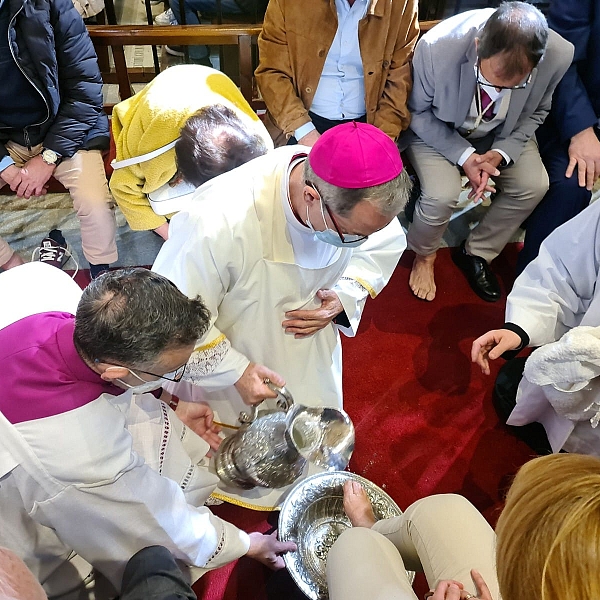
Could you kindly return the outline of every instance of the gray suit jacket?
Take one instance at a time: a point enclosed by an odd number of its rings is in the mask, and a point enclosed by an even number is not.
[[[401,139],[401,148],[405,148],[416,135],[455,164],[467,148],[471,147],[471,143],[456,131],[465,121],[475,92],[476,78],[474,66],[477,60],[475,40],[494,9],[480,9],[459,14],[445,20],[424,35],[416,46],[413,62],[413,88],[408,104],[412,117],[410,128]],[[516,163],[524,146],[547,116],[551,105],[552,93],[571,63],[573,55],[573,45],[551,30],[546,52],[532,73],[531,82],[526,88],[512,91],[508,110],[505,121],[492,132],[492,147],[502,150]]]

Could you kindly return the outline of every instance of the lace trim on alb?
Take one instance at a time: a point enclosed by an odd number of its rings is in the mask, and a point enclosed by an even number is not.
[[[160,406],[163,416],[163,421],[164,425],[163,429],[162,438],[159,451],[159,464],[158,473],[162,475],[167,446],[169,441],[171,429],[171,425],[170,420],[168,414],[168,407],[164,402],[160,402]]]
[[[187,364],[183,379],[194,384],[202,384],[201,379],[211,374],[222,361],[231,347],[229,340],[223,336],[223,339],[213,346],[208,347],[202,350],[197,350],[193,352]]]
[[[225,543],[225,529],[224,526],[221,530],[221,532],[219,541],[215,550],[205,563],[206,567],[213,560],[214,560],[217,555],[221,552]]]
[[[194,473],[195,467],[195,465],[191,464],[186,473],[180,485],[180,487],[184,492],[191,480]]]

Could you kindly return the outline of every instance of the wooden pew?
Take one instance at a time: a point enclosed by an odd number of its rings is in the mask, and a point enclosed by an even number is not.
[[[232,24],[212,25],[203,25],[152,26],[146,25],[104,25],[88,26],[88,30],[96,48],[108,47],[112,49],[120,98],[124,100],[132,95],[130,74],[125,61],[124,47],[131,45],[200,45],[237,46],[239,55],[239,83],[242,94],[252,105],[252,85],[253,77],[252,44],[257,38],[261,30],[261,25],[236,25]]]
[[[261,106],[253,97],[253,79],[254,65],[252,57],[252,44],[255,43],[262,28],[261,24],[210,24],[206,25],[183,25],[166,27],[145,25],[104,25],[88,26],[88,31],[97,50],[111,47],[115,65],[115,77],[104,72],[105,83],[117,82],[121,101],[132,95],[131,82],[131,71],[127,66],[123,47],[131,45],[185,45],[237,46],[239,59],[239,83],[242,94],[255,109]],[[420,23],[421,35],[436,25],[440,21],[424,21]]]

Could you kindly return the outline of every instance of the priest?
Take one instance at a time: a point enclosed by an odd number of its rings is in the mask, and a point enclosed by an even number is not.
[[[209,414],[201,404],[168,405],[147,392],[181,376],[196,341],[208,327],[208,313],[200,299],[188,299],[163,277],[141,268],[107,273],[92,282],[82,294],[66,274],[48,265],[31,262],[0,275],[2,289],[0,339],[4,393],[0,398],[0,546],[9,548],[24,560],[51,598],[71,591],[89,582],[92,565],[118,589],[128,560],[141,548],[163,544],[180,562],[194,568],[194,578],[247,554],[275,568],[284,566],[279,552],[296,548],[264,534],[247,534],[212,514],[204,505],[218,478],[210,473],[205,459],[209,444],[193,431],[197,430],[214,446],[218,444]]]
[[[262,381],[266,377],[288,388],[298,403],[310,406],[342,407],[342,371],[340,333],[355,336],[367,297],[375,298],[388,282],[405,247],[405,237],[397,217],[407,200],[410,184],[394,141],[372,125],[350,122],[326,131],[312,149],[300,146],[283,147],[212,180],[196,191],[187,211],[178,214],[171,222],[170,237],[157,256],[153,269],[171,279],[189,298],[201,294],[211,313],[211,326],[192,356],[185,379],[203,387],[201,397],[197,387],[178,385],[177,395],[207,400],[221,423],[233,428],[246,404],[256,404],[276,394]],[[242,496],[228,492],[224,495],[257,507],[275,508],[277,497],[254,490]]]

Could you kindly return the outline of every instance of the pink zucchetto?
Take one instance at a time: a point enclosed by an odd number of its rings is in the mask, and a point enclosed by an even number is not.
[[[388,182],[397,177],[403,171],[403,165],[398,148],[392,139],[373,125],[363,123],[351,122],[336,126],[325,132],[317,141],[309,154],[309,162],[315,174],[328,183],[337,187],[356,189],[371,187]]]

